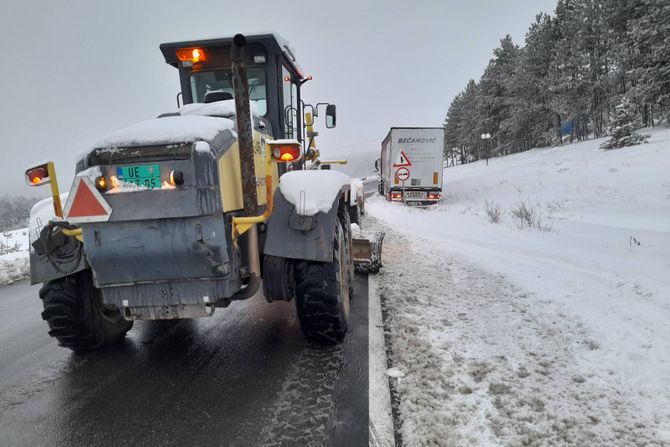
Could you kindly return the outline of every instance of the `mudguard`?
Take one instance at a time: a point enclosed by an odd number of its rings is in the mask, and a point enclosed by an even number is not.
[[[278,188],[273,196],[274,210],[267,224],[267,235],[263,254],[280,257],[321,262],[332,262],[333,256],[333,245],[337,215],[339,204],[343,199],[345,192],[341,191],[337,196],[328,212],[320,212],[313,216],[302,216],[297,214],[295,207],[286,200]]]

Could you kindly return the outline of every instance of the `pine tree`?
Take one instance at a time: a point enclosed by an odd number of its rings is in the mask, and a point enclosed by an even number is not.
[[[479,97],[481,132],[493,135],[490,144],[496,148],[494,152],[510,153],[522,150],[519,140],[519,126],[512,109],[518,109],[514,92],[516,88],[516,74],[520,56],[520,48],[512,42],[511,36],[507,35],[500,42],[500,47],[494,49],[494,57],[489,63],[480,82]]]
[[[630,73],[636,78],[634,93],[647,105],[656,106],[670,121],[670,45],[667,40],[670,33],[670,3],[666,0],[643,0],[635,10],[637,18],[632,22],[628,36],[636,52],[636,62]],[[648,107],[643,107],[643,120],[646,125],[653,125],[653,121]]]
[[[518,94],[523,101],[521,105],[528,118],[527,135],[530,147],[554,145],[560,143],[561,118],[558,112],[552,108],[553,97],[554,93],[551,82],[550,69],[552,62],[556,57],[558,37],[556,23],[552,17],[546,14],[539,14],[526,35],[525,45],[520,64],[518,78]]]
[[[633,131],[641,125],[654,125],[654,119],[664,115],[670,120],[670,0],[558,0],[554,15],[539,14],[529,28],[523,48],[515,45],[509,36],[503,38],[479,81],[470,80],[465,90],[453,100],[445,121],[445,135],[451,147],[459,147],[462,163],[479,159],[480,133],[490,133],[494,136],[491,142],[499,155],[562,142],[564,132],[570,132],[570,139],[580,140],[604,134],[606,122],[613,137],[611,145],[630,144],[641,140]],[[642,119],[636,121],[635,113]]]
[[[611,135],[610,139],[601,145],[601,148],[608,149],[619,148],[639,144],[645,142],[648,136],[638,134],[634,131],[641,127],[641,121],[638,115],[634,104],[628,97],[624,97],[621,103],[617,105],[613,113],[610,117],[608,131]]]
[[[445,145],[444,154],[445,158],[459,158],[461,164],[465,162],[459,132],[463,119],[463,110],[462,93],[459,93],[452,101],[447,114],[444,125],[445,131]]]

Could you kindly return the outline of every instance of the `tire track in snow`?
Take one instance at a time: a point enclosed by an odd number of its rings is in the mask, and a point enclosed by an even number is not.
[[[344,361],[344,349],[342,345],[326,347],[310,344],[300,355],[283,384],[277,402],[267,420],[267,425],[263,427],[260,445],[267,446],[286,446],[293,445],[316,446],[329,445],[329,423],[335,407],[333,392]]]

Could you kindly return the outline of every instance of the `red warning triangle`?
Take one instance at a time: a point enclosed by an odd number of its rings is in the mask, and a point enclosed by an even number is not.
[[[105,200],[95,188],[90,180],[85,177],[78,177],[73,184],[64,213],[67,220],[74,223],[81,222],[107,221],[111,213],[111,209]]]
[[[399,160],[392,166],[395,167],[403,167],[412,166],[412,163],[404,152],[405,151],[400,151]]]

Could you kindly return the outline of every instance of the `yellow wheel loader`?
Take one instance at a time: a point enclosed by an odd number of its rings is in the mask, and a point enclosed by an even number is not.
[[[40,293],[50,334],[62,345],[78,352],[98,349],[122,339],[135,320],[179,319],[211,316],[216,308],[262,293],[268,302],[295,300],[299,325],[306,336],[321,343],[341,343],[349,328],[349,303],[352,291],[355,258],[363,269],[379,269],[382,242],[352,241],[351,218],[358,219],[356,196],[352,197],[349,178],[338,171],[308,168],[319,165],[312,125],[320,110],[325,110],[327,127],[336,127],[336,110],[333,104],[306,105],[301,97],[301,86],[312,78],[303,74],[288,43],[276,34],[248,36],[238,35],[228,38],[160,44],[166,62],[178,70],[181,84],[176,111],[130,126],[103,139],[84,152],[77,162],[75,178],[68,194],[60,195],[53,162],[31,166],[25,174],[28,185],[51,184],[52,198],[37,204],[31,214],[31,283],[44,283]]]

